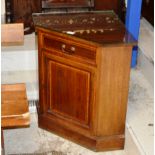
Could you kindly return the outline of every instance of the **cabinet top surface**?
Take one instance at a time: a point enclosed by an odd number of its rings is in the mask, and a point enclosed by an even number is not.
[[[124,25],[113,11],[90,11],[92,12],[64,13],[58,13],[38,14],[33,14],[33,18],[34,24],[35,26],[40,27],[51,30],[77,37],[85,40],[90,41],[101,44],[136,44],[136,41],[127,30],[126,30]]]

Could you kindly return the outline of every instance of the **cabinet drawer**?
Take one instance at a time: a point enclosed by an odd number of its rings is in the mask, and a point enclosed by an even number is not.
[[[83,45],[78,43],[78,45],[76,42],[65,39],[51,37],[50,35],[50,37],[47,35],[43,35],[43,47],[49,49],[53,49],[57,51],[58,52],[64,53],[65,54],[79,57],[83,58],[87,59],[85,58],[95,61],[96,59],[96,49],[94,47],[88,46],[83,46]]]

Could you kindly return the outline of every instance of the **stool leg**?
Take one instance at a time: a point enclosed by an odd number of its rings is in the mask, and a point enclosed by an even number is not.
[[[1,155],[5,155],[4,143],[4,139],[3,130],[1,127]]]

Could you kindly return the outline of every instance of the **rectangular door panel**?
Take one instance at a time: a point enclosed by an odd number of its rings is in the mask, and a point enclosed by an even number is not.
[[[88,125],[89,124],[89,120],[90,96],[90,75],[91,75],[89,71],[82,70],[75,67],[60,63],[53,60],[48,59],[47,64],[48,67],[47,74],[49,78],[47,80],[48,94],[48,112],[53,114],[56,115],[63,116],[64,118],[73,120],[83,124]]]

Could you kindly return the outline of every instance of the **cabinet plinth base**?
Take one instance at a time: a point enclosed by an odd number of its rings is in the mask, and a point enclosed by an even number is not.
[[[62,126],[56,123],[51,120],[50,122],[45,121],[45,118],[39,115],[38,124],[40,128],[50,131],[53,133],[58,135],[64,138],[72,141],[80,145],[97,152],[99,151],[103,151],[116,150],[123,149],[124,147],[125,136],[123,134],[121,135],[116,135],[103,137],[99,137],[91,136],[89,137],[85,135],[81,134],[77,132],[75,132],[65,128]]]

